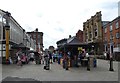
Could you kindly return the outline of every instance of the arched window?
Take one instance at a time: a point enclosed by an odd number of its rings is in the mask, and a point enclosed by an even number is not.
[[[97,37],[97,32],[98,32],[96,23],[95,22],[94,32],[94,36]]]

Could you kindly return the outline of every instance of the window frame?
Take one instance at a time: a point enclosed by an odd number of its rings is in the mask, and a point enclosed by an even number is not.
[[[115,24],[115,28],[118,29],[119,28],[119,24],[118,20]]]
[[[113,31],[113,27],[114,26],[110,25],[110,31]]]
[[[119,39],[120,37],[120,33],[118,31],[116,34],[116,39]]]

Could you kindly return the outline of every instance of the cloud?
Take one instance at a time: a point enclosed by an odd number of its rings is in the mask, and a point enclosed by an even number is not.
[[[68,38],[69,34],[70,35],[74,36],[79,29],[82,30],[83,30],[83,22],[84,22],[91,18],[91,16],[95,15],[96,12],[101,11],[102,11],[102,20],[106,21],[107,20],[111,21],[112,20],[118,16],[118,8],[117,10],[118,2],[119,0],[80,0],[2,0],[1,3],[0,8],[6,11],[9,11],[19,24],[27,31],[34,31],[37,27],[39,31],[44,33],[43,37],[44,43],[45,48],[50,47],[48,46],[52,45],[56,47],[56,42],[64,38]]]

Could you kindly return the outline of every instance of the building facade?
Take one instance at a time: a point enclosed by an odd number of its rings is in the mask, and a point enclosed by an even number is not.
[[[101,11],[99,12],[95,12],[97,13],[93,16],[91,16],[91,18],[87,20],[87,21],[83,23],[83,41],[88,44],[90,45],[89,49],[87,49],[88,51],[93,50],[97,53],[95,54],[102,54],[103,50],[102,52],[103,48],[103,44],[102,41],[103,43],[102,36],[102,22],[101,15],[102,17]]]
[[[83,31],[79,30],[78,31],[76,34],[77,39],[82,43],[83,41]]]
[[[36,30],[31,32],[27,32],[27,33],[32,39],[36,41],[36,51],[38,52],[42,51],[40,52],[43,52],[43,32],[38,32],[38,29],[36,29]]]
[[[120,16],[119,16],[116,18],[115,19],[104,26],[103,27],[103,33],[104,47],[104,51],[107,52],[111,53],[120,52]]]
[[[25,31],[18,23],[10,14],[9,18],[10,19],[6,18],[6,15],[8,12],[1,10],[0,11],[0,56],[1,56],[5,57],[6,53],[6,36],[5,29],[6,27],[5,26],[8,19],[9,21],[9,23],[8,23],[10,27],[9,34],[9,49],[10,53],[12,53],[12,51],[13,51],[11,47],[15,45],[19,45],[21,43],[25,45],[26,47],[30,48],[30,47],[34,49],[35,49],[35,42],[27,35]],[[13,54],[9,54],[11,55]]]

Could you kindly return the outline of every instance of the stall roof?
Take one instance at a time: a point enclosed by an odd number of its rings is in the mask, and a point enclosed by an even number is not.
[[[85,43],[81,43],[75,36],[73,37],[72,37],[68,39],[66,44],[64,45],[88,45]]]
[[[25,49],[29,48],[27,47],[22,43],[18,44],[16,44],[12,46],[13,49],[20,48]]]

